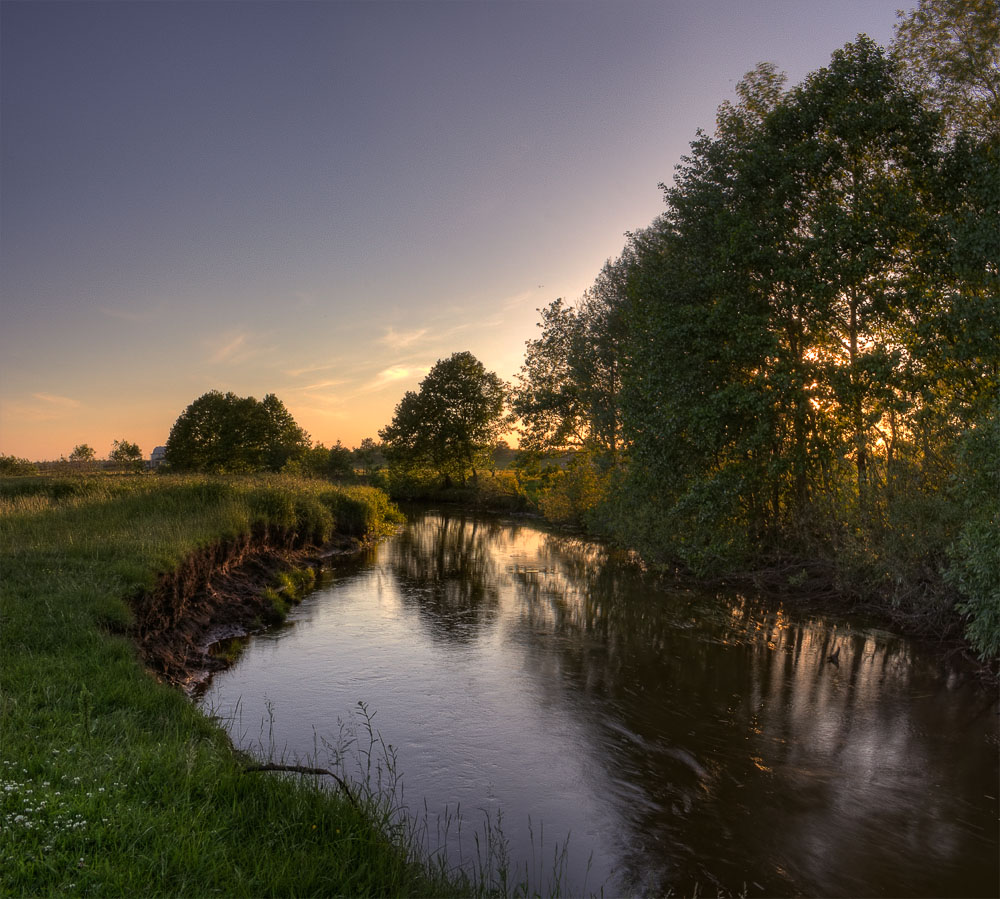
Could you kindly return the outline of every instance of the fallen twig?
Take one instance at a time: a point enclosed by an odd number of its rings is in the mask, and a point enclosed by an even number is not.
[[[330,776],[334,779],[352,804],[360,810],[360,806],[349,786],[341,777],[334,772],[325,768],[295,765],[288,765],[272,763],[245,767],[244,771],[250,773],[276,771]]]

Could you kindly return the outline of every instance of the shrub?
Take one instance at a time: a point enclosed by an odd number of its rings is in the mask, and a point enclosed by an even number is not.
[[[25,458],[16,457],[12,455],[0,455],[0,476],[16,476],[31,475],[39,473],[36,465]]]
[[[984,421],[967,432],[961,442],[953,492],[964,513],[964,521],[957,539],[949,549],[951,564],[946,574],[947,579],[963,594],[957,609],[967,618],[966,636],[983,659],[1000,658],[1000,498],[1000,402]]]

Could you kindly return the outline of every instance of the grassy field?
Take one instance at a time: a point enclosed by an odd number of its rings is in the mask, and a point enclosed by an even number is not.
[[[380,491],[299,480],[181,478],[146,475],[68,479],[0,478],[0,895],[270,896],[275,895],[437,895],[468,891],[470,884],[457,875],[448,879],[421,858],[405,834],[389,828],[384,800],[359,786],[354,801],[312,776],[247,772],[248,759],[237,757],[222,729],[202,715],[178,689],[159,683],[143,670],[128,634],[131,599],[150,590],[160,575],[211,543],[265,528],[293,543],[321,542],[337,534],[375,536],[393,520],[394,510]]]

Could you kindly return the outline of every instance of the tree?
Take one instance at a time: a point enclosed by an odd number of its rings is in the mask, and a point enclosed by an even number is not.
[[[361,441],[360,445],[353,450],[354,461],[366,476],[370,475],[385,463],[381,445],[369,436]]]
[[[607,262],[596,279],[575,307],[566,305],[560,297],[541,311],[541,336],[527,343],[525,360],[511,394],[511,410],[521,422],[521,447],[533,451],[585,448],[613,461],[621,448],[620,386],[621,382],[620,362],[625,334],[626,285],[635,254],[629,245],[619,259]]]
[[[353,455],[351,450],[343,445],[338,438],[336,443],[330,450],[328,456],[328,472],[335,477],[348,477],[354,475],[353,462]]]
[[[703,534],[704,545],[685,548],[710,565],[714,553],[754,552],[802,529],[797,525],[819,495],[855,498],[862,508],[871,508],[892,454],[919,406],[907,377],[908,344],[928,300],[925,261],[937,238],[926,188],[935,164],[936,119],[896,80],[895,67],[882,50],[863,37],[835,53],[829,65],[780,98],[769,73],[756,70],[739,106],[723,108],[716,137],[700,135],[666,195],[668,210],[658,226],[635,245],[639,260],[631,276],[624,418],[631,447],[632,517],[642,505],[676,515],[671,530],[688,542]],[[854,488],[844,477],[850,465]]]
[[[942,114],[946,133],[952,135],[964,130],[978,138],[1000,138],[1000,0],[923,0],[909,13],[900,12],[892,49],[894,57],[901,65],[909,87],[922,95],[927,103]]]
[[[28,459],[14,456],[0,454],[0,476],[10,476],[34,474],[38,474],[38,467]]]
[[[96,450],[87,444],[80,444],[75,446],[69,457],[69,461],[75,463],[92,463],[96,458]]]
[[[137,470],[141,470],[143,465],[142,453],[138,444],[123,439],[114,441],[109,457],[110,460],[130,469]]]
[[[301,458],[310,448],[310,439],[275,395],[268,393],[261,402],[252,397],[241,398],[231,392],[210,391],[197,399],[178,417],[171,430],[166,447],[166,460],[173,469],[222,473],[280,471],[288,461]]]
[[[418,392],[408,391],[397,406],[392,423],[379,432],[390,464],[402,469],[430,469],[442,477],[447,487],[454,477],[464,485],[469,472],[475,480],[478,468],[488,466],[488,456],[501,433],[506,386],[497,375],[490,372],[470,352],[459,352],[444,360],[439,360],[420,384]]]

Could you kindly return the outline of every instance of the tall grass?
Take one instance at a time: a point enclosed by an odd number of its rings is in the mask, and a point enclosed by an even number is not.
[[[324,539],[345,531],[357,536],[373,535],[390,525],[394,512],[380,493],[360,488],[338,491],[320,483],[288,480],[123,477],[73,479],[0,479],[0,891],[5,895],[142,895],[146,896],[383,895],[442,895],[466,888],[425,864],[406,843],[387,835],[371,809],[318,785],[315,779],[246,772],[247,761],[235,754],[223,730],[196,710],[179,691],[159,683],[142,670],[129,639],[106,631],[108,617],[128,618],[127,596],[152,587],[158,574],[175,568],[188,554],[215,541],[263,527],[294,541]]]

